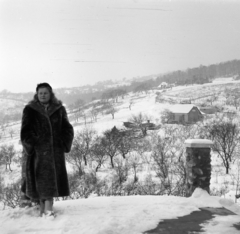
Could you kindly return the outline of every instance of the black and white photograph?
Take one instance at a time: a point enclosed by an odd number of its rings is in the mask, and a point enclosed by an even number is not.
[[[240,234],[240,1],[236,0],[0,0],[0,234],[184,234],[197,233],[214,234]]]

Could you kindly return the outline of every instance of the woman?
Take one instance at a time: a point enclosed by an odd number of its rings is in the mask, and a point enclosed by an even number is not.
[[[24,185],[22,187],[23,192],[29,197],[34,200],[40,200],[40,215],[44,214],[47,216],[54,217],[53,206],[53,198],[67,196],[69,195],[69,187],[64,154],[70,151],[74,135],[73,127],[69,122],[66,111],[60,100],[57,100],[52,90],[52,87],[47,83],[41,83],[37,85],[36,92],[33,100],[26,105],[23,111],[21,131],[21,140],[24,150],[27,155],[26,160]]]

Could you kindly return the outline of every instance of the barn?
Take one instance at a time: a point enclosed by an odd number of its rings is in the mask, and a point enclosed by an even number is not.
[[[170,112],[172,113],[170,122],[183,123],[193,123],[198,121],[202,119],[203,117],[203,115],[196,105],[188,104],[181,104],[183,105],[178,104],[180,105],[175,105],[170,108]]]

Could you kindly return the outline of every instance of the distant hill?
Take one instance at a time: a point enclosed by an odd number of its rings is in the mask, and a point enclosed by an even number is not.
[[[67,88],[63,88],[53,89],[59,99],[63,101],[67,106],[74,105],[79,102],[79,100],[85,103],[91,102],[92,100],[101,99],[107,93],[112,93],[116,92],[120,90],[126,93],[133,92],[146,91],[159,86],[162,82],[166,82],[169,84],[181,85],[198,84],[202,84],[211,82],[215,79],[219,77],[234,77],[234,79],[240,79],[240,60],[231,60],[233,61],[228,61],[217,64],[213,64],[208,66],[201,65],[198,67],[175,71],[163,74],[156,74],[128,79],[125,78],[121,80],[107,80],[98,82],[93,85],[86,85],[77,87]],[[34,92],[22,93],[12,93],[4,90],[0,92],[0,98],[12,100],[17,100],[26,103],[33,98]]]

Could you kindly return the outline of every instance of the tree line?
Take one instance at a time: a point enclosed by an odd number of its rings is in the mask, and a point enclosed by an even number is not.
[[[223,63],[213,64],[208,66],[200,65],[199,67],[191,68],[186,69],[185,71],[179,70],[160,76],[156,79],[158,83],[160,83],[164,81],[169,83],[173,83],[177,85],[196,84],[201,84],[205,83],[210,82],[215,78],[222,77],[231,77],[236,76],[236,79],[239,79],[240,71],[240,60],[230,60],[232,61],[221,62]]]
[[[99,82],[94,85],[90,86],[86,86],[75,88],[66,88],[54,89],[59,99],[63,101],[66,105],[70,105],[75,104],[76,100],[81,99],[87,102],[91,102],[92,100],[101,99],[107,98],[112,95],[113,97],[121,96],[121,91],[124,95],[124,93],[133,92],[145,92],[159,85],[163,82],[166,82],[170,84],[180,85],[197,84],[201,84],[205,83],[210,82],[215,78],[220,77],[226,77],[235,76],[236,79],[239,79],[240,69],[240,60],[234,60],[223,62],[216,64],[212,64],[207,66],[203,65],[197,66],[199,67],[189,68],[185,70],[179,70],[160,75],[154,76],[149,76],[147,80],[141,81],[136,80],[132,82],[128,85],[122,85],[114,89],[110,88],[106,88],[106,84],[114,83],[110,80],[106,82]],[[6,90],[2,90],[0,93],[0,96],[19,100],[28,101],[33,98],[34,92],[24,93],[12,93]],[[66,90],[71,91],[66,93]]]

